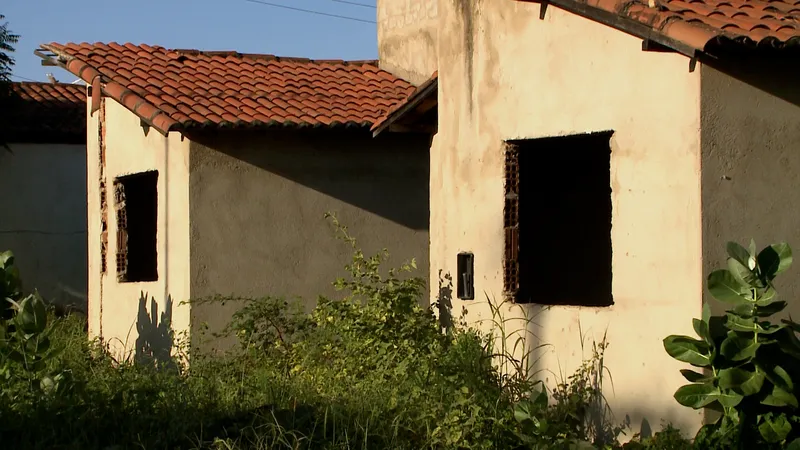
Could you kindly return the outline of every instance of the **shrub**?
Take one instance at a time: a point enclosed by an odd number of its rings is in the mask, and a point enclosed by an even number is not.
[[[709,304],[704,305],[702,319],[693,319],[694,330],[701,339],[674,335],[664,339],[665,350],[674,358],[705,370],[703,374],[689,369],[680,371],[690,383],[678,389],[674,397],[682,405],[696,409],[704,408],[722,413],[718,420],[703,427],[697,434],[695,445],[705,448],[800,448],[800,417],[796,413],[798,402],[793,388],[800,379],[800,342],[796,335],[800,325],[786,319],[777,325],[767,319],[787,307],[786,301],[778,300],[774,279],[792,264],[791,248],[786,244],[771,245],[758,252],[752,240],[748,249],[733,242],[727,244],[728,268],[711,273],[708,278],[708,289],[712,296],[730,307],[723,316],[711,316]]]
[[[84,319],[73,315],[46,323],[43,334],[64,350],[47,358],[43,372],[72,375],[46,396],[33,389],[24,376],[13,376],[6,388],[11,400],[0,404],[0,440],[10,448],[43,449],[130,448],[285,449],[506,449],[619,448],[617,427],[589,422],[587,413],[601,403],[604,342],[593,348],[592,358],[549,393],[535,381],[530,364],[516,360],[504,342],[515,333],[506,333],[503,319],[496,324],[502,346],[494,348],[495,338],[464,326],[450,326],[445,333],[430,309],[419,306],[425,282],[413,276],[413,260],[396,270],[383,270],[388,254],[385,250],[367,258],[345,228],[332,219],[339,236],[351,245],[354,253],[345,278],[337,280],[338,298],[321,298],[311,314],[302,313],[295,303],[272,297],[251,300],[214,298],[195,302],[244,301],[223,333],[236,335],[241,346],[222,356],[192,354],[192,366],[137,364],[131,359],[117,361],[100,342],[86,339]],[[665,449],[682,437],[669,427],[653,437],[628,444],[641,448]],[[39,331],[42,310],[36,297],[20,306],[16,317],[28,317],[31,310]]]

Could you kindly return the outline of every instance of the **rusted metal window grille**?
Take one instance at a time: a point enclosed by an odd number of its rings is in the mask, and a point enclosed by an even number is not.
[[[101,273],[107,273],[107,260],[108,238],[107,210],[106,193],[106,187],[105,182],[101,182],[100,185],[101,218]]]
[[[114,185],[115,205],[117,225],[117,245],[116,264],[118,280],[123,281],[127,280],[128,258],[128,230],[127,213],[125,201],[125,188],[123,183],[116,181]]]
[[[505,248],[504,253],[504,289],[506,297],[511,299],[516,300],[519,293],[519,180],[520,176],[519,163],[519,148],[514,145],[507,145],[505,155],[505,193],[504,216]]]

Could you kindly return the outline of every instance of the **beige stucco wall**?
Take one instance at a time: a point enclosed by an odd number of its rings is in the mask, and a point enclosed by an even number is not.
[[[190,163],[191,249],[191,291],[194,299],[216,295],[252,297],[275,296],[290,299],[303,297],[307,309],[314,305],[319,295],[335,296],[332,281],[346,274],[344,267],[352,259],[352,248],[335,238],[334,229],[324,217],[325,212],[335,213],[369,256],[386,247],[391,254],[390,267],[415,257],[418,264],[416,275],[426,278],[428,273],[428,159],[429,137],[404,134],[383,136],[374,140],[368,132],[306,131],[296,132],[220,133],[192,138]],[[219,330],[227,324],[239,303],[192,305],[193,341],[205,349],[223,347],[231,341],[206,342],[211,333],[195,334],[207,324],[211,332]]]
[[[700,72],[689,73],[687,58],[676,54],[641,52],[641,40],[550,6],[544,20],[539,20],[539,5],[508,1],[459,0],[439,2],[439,129],[431,153],[431,254],[431,296],[436,298],[438,272],[454,275],[458,251],[472,251],[475,255],[475,287],[477,299],[473,302],[452,301],[456,314],[466,304],[469,322],[479,323],[490,316],[485,299],[502,300],[504,140],[615,130],[611,143],[613,286],[614,306],[599,308],[557,307],[547,310],[532,305],[521,308],[536,319],[527,326],[547,348],[534,365],[552,386],[561,374],[570,375],[583,357],[589,357],[591,340],[600,340],[605,332],[610,343],[604,362],[614,380],[606,380],[605,393],[617,423],[629,416],[634,432],[642,430],[644,420],[655,431],[664,419],[692,433],[701,425],[702,415],[677,404],[671,394],[684,382],[678,371],[685,366],[671,359],[663,350],[662,339],[670,333],[692,333],[690,320],[701,312]],[[505,317],[521,317],[520,308],[502,307]],[[569,179],[569,169],[563,168],[567,182],[581,183],[581,179]],[[508,324],[508,331],[526,326],[521,322]],[[581,355],[581,332],[585,335],[586,351]]]
[[[740,58],[738,63],[718,67],[702,66],[702,94],[703,240],[704,274],[725,266],[725,243],[732,240],[747,246],[751,238],[755,239],[759,249],[772,243],[788,242],[796,252],[800,249],[800,196],[797,190],[800,182],[800,94],[795,77],[797,64],[784,61]],[[800,303],[796,300],[800,289],[800,269],[796,266],[776,280],[779,295],[790,303],[784,316],[800,317]],[[725,309],[722,303],[710,300],[714,311],[721,312]]]
[[[377,18],[378,48],[380,67],[399,77],[420,85],[437,70],[437,32],[438,0],[377,0]]]
[[[5,195],[0,196],[0,251],[10,250],[14,252],[23,280],[23,286],[27,292],[37,289],[45,299],[64,306],[70,305],[85,311],[87,282],[86,267],[86,146],[62,144],[18,144],[10,143],[11,152],[0,148],[0,180]]]
[[[178,333],[188,330],[189,320],[188,307],[179,304],[189,298],[189,226],[188,222],[189,176],[188,163],[189,141],[172,132],[167,138],[152,129],[144,130],[139,118],[111,99],[104,99],[104,111],[95,112],[88,120],[87,158],[89,246],[89,324],[91,336],[102,336],[114,351],[130,355],[135,351],[138,336],[137,325],[142,328],[144,339],[153,340],[150,344],[156,347],[166,345],[148,323],[151,312],[151,300],[155,300],[158,322],[168,309],[168,297],[173,301],[171,311],[173,329]],[[117,249],[116,234],[117,228],[113,196],[113,181],[115,177],[153,170],[158,170],[158,214],[157,247],[158,280],[154,282],[122,283],[117,281],[115,258]],[[101,261],[100,156],[99,140],[101,123],[105,130],[105,169],[108,209],[108,272],[101,275]],[[139,298],[143,291],[148,297],[141,311]]]

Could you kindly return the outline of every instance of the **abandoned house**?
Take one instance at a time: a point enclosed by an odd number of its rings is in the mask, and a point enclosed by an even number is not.
[[[55,83],[20,82],[11,84],[8,107],[0,113],[0,174],[4,195],[0,196],[0,251],[12,250],[22,278],[24,292],[29,293],[35,288],[49,302],[62,306],[71,306],[85,312],[87,283],[86,166],[86,101],[85,86]]]
[[[617,422],[629,417],[634,432],[657,430],[662,419],[693,433],[702,423],[704,414],[680,406],[671,395],[685,382],[678,370],[686,367],[667,356],[661,342],[668,334],[692,334],[691,318],[701,316],[707,273],[725,264],[725,241],[747,242],[754,237],[760,247],[784,240],[800,249],[797,185],[800,172],[800,93],[796,80],[800,51],[800,8],[790,1],[694,1],[550,0],[540,3],[505,0],[487,1],[379,0],[378,24],[382,67],[420,82],[438,70],[427,89],[397,107],[385,123],[403,121],[405,108],[436,100],[439,126],[430,151],[430,298],[452,298],[453,312],[466,307],[469,321],[475,324],[491,315],[487,302],[508,301],[500,310],[508,318],[518,317],[517,328],[533,333],[547,348],[533,357],[551,385],[591,355],[591,341],[608,340],[604,363],[613,378],[603,388]],[[800,269],[795,268],[779,281],[778,290],[789,301],[800,293]],[[800,312],[800,303],[789,307],[796,318]]]
[[[37,53],[50,65],[59,65],[90,84],[88,115],[88,285],[90,333],[125,351],[172,344],[160,342],[141,343],[143,334],[161,336],[146,327],[163,328],[158,321],[170,321],[175,333],[189,332],[194,340],[205,326],[217,331],[228,322],[237,303],[201,305],[181,304],[187,300],[219,295],[237,297],[300,296],[312,304],[320,294],[334,294],[332,283],[351,260],[352,248],[337,239],[325,212],[333,212],[357,239],[366,253],[388,247],[393,263],[417,258],[421,276],[428,276],[428,154],[431,134],[417,133],[374,139],[369,129],[391,107],[414,91],[414,86],[378,68],[374,61],[324,61],[246,54],[167,49],[149,45],[85,44],[45,44]],[[220,341],[202,344],[214,349]]]

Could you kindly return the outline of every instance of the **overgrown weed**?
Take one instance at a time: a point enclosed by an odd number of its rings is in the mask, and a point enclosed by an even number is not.
[[[526,328],[509,332],[499,306],[491,302],[494,324],[486,334],[461,324],[448,326],[444,332],[432,309],[420,307],[425,281],[413,276],[414,260],[390,270],[382,269],[389,255],[386,249],[373,256],[365,256],[345,227],[330,217],[339,237],[353,247],[353,258],[346,267],[348,276],[335,281],[338,298],[321,298],[310,315],[297,308],[297,302],[271,297],[248,299],[217,298],[194,300],[194,304],[241,300],[242,305],[221,335],[236,336],[239,346],[222,355],[191,354],[191,366],[135,364],[132,358],[116,361],[105,345],[85,339],[85,322],[77,316],[50,321],[50,337],[65,349],[48,363],[49,370],[70,374],[70,381],[57,396],[20,395],[30,390],[23,382],[12,382],[2,388],[18,400],[0,405],[0,440],[10,448],[31,449],[143,448],[152,449],[482,449],[565,448],[594,439],[592,428],[586,425],[588,408],[597,400],[598,369],[601,377],[604,343],[594,349],[593,357],[574,375],[555,388],[551,403],[536,376],[535,354],[544,346]]]

